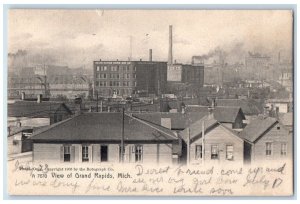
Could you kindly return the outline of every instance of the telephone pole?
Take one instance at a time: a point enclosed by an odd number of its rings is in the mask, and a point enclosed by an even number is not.
[[[97,103],[96,108],[96,112],[98,112],[98,89],[96,92],[96,100],[97,102],[96,105]]]
[[[124,148],[125,150],[124,145],[124,128],[125,114],[125,109],[126,108],[122,107],[122,131],[121,146],[121,161],[123,164],[124,160]]]

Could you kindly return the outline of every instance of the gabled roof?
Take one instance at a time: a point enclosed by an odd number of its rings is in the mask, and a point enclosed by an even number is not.
[[[140,119],[148,122],[154,124],[158,125],[162,125],[161,123],[161,119],[164,118],[170,118],[171,120],[171,129],[181,130],[185,129],[188,125],[199,120],[205,116],[209,112],[203,113],[205,112],[187,113],[186,114],[180,113],[158,112],[155,112],[153,113],[139,113],[133,114],[133,116]]]
[[[54,113],[61,107],[62,107],[70,114],[72,114],[71,110],[63,103],[57,102],[45,102],[39,103],[31,101],[17,101],[17,102],[9,104],[8,105],[8,116],[11,117],[30,117],[37,118],[35,117],[41,118],[45,118],[50,117],[50,114]]]
[[[202,125],[204,121],[204,131],[205,133],[211,128],[219,124],[217,120],[212,117],[208,117],[206,116],[201,119],[195,122],[185,129],[179,134],[186,143],[188,139],[188,127],[190,132],[189,131],[190,141],[191,143],[198,139],[202,137]]]
[[[240,107],[221,106],[216,106],[213,111],[214,117],[218,122],[225,123],[234,123],[239,114],[240,114],[243,120],[245,119],[245,116],[243,112]],[[188,106],[186,109],[187,112],[197,112],[208,113],[208,107],[204,106]]]
[[[116,142],[121,141],[122,129],[122,113],[85,113],[66,120],[52,125],[48,128],[34,134],[31,138],[33,141],[40,142],[77,142],[114,141]],[[124,115],[124,135],[125,141],[146,141],[150,142],[167,141],[173,141],[178,140],[177,136],[170,130],[161,126],[148,123],[135,118],[129,115]]]
[[[9,127],[10,131],[9,129],[9,135],[7,136],[12,136],[21,132],[25,130],[33,130],[33,127],[29,126],[23,126],[19,127],[15,126],[13,126]]]
[[[257,141],[257,139],[264,135],[270,128],[278,122],[275,118],[268,117],[266,118],[258,118],[251,120],[251,122],[244,128],[242,132],[240,132],[239,136],[244,139],[248,141],[253,143]]]

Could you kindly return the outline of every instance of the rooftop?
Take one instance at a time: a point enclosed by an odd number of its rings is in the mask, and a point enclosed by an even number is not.
[[[257,117],[259,118],[254,119],[244,128],[242,132],[239,133],[240,137],[248,141],[253,143],[257,141],[257,139],[258,139],[267,132],[267,130],[271,128],[274,124],[278,123],[278,121],[274,118],[269,117],[265,118],[261,118]]]
[[[31,138],[31,139],[35,141],[66,142],[86,142],[99,141],[116,142],[121,141],[122,129],[122,113],[85,113],[74,117],[52,125],[47,128],[35,133]],[[125,141],[144,141],[153,142],[172,141],[177,140],[177,136],[170,130],[161,126],[153,124],[150,124],[139,119],[133,117],[129,115],[124,115],[124,135]]]
[[[71,110],[63,103],[59,102],[55,102],[43,101],[42,103],[38,103],[34,101],[15,101],[17,102],[8,104],[8,116],[11,117],[30,117],[37,118],[35,117],[44,118],[50,117],[50,114],[55,112],[60,106],[64,106],[69,113],[72,114]]]
[[[214,117],[217,121],[223,123],[234,123],[239,114],[240,114],[243,120],[245,120],[245,116],[241,108],[240,107],[224,106],[216,106],[213,110]],[[202,112],[202,114],[208,114],[208,107],[206,106],[187,106],[186,109],[187,112],[195,113],[196,112]]]

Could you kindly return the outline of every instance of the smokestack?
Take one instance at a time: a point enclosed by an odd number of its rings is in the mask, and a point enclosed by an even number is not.
[[[149,60],[151,63],[152,59],[152,49],[149,49]]]
[[[169,25],[169,51],[168,60],[168,64],[172,65],[173,64],[173,60],[172,45],[172,25]]]

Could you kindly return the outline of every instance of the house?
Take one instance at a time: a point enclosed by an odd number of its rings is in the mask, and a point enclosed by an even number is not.
[[[181,142],[173,131],[159,125],[151,124],[127,114],[124,115],[124,121],[122,113],[83,113],[72,118],[53,124],[47,128],[32,135],[31,139],[33,143],[33,161],[62,162],[77,162],[75,163],[88,162],[98,163],[105,162],[120,162],[122,157],[121,151],[122,147],[121,145],[122,131],[124,136],[124,162],[129,163],[135,162],[152,163],[168,163],[177,162],[179,156],[181,156]],[[122,130],[124,127],[124,133]]]
[[[244,114],[241,108],[240,107],[226,106],[216,106],[211,109],[211,110],[216,120],[226,126],[232,129],[241,130],[244,126],[243,120],[245,120],[246,119]],[[186,107],[186,112],[191,113],[199,113],[201,112],[206,114],[206,115],[210,114],[208,112],[209,107],[205,106],[200,106],[194,105],[193,107],[192,105]]]
[[[184,130],[179,134],[183,139],[183,146],[186,146],[185,151],[186,149],[187,160],[189,164],[212,163],[243,163],[244,140],[239,137],[237,132],[229,128],[225,125],[218,121],[214,116],[210,115],[211,116],[204,116],[201,120],[197,121]],[[204,138],[203,135],[203,129],[204,131]]]
[[[244,149],[245,149],[244,157],[245,161],[249,162],[273,160],[278,160],[291,158],[292,152],[292,135],[277,119],[269,117],[259,117],[254,119],[246,126],[242,132],[240,132],[239,136],[246,141]]]
[[[246,116],[250,116],[255,115],[262,114],[264,110],[264,101],[260,100],[250,99],[216,99],[216,102],[217,106],[224,106],[237,107],[241,107],[242,110],[245,115]]]
[[[31,141],[27,139],[33,132],[33,127],[26,126],[22,126],[20,127],[9,127],[8,130],[8,155],[17,154],[30,151],[32,150],[32,145]]]
[[[281,123],[283,125],[291,132],[293,132],[293,112],[289,112],[287,113],[279,113],[278,115],[278,119]]]
[[[184,130],[188,125],[199,120],[209,113],[208,112],[206,113],[202,112],[190,113],[182,113],[158,112],[154,112],[152,113],[134,113],[133,116],[142,120],[149,123],[162,126],[177,132]]]
[[[293,99],[285,98],[279,99],[281,98],[276,98],[278,99],[270,99],[266,100],[265,105],[266,103],[266,107],[268,107],[270,111],[275,111],[276,115],[278,113],[284,113],[293,112]]]
[[[19,126],[17,125],[25,126],[29,126],[36,127],[48,125],[61,121],[70,117],[74,114],[65,103],[55,102],[50,102],[50,101],[38,103],[34,101],[15,101],[8,104],[8,126]],[[15,124],[18,123],[18,125]]]

